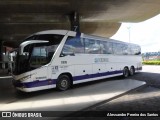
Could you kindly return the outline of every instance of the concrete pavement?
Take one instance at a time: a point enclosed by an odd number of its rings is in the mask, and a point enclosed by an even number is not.
[[[135,88],[145,84],[145,82],[141,82],[136,80],[126,79],[124,80],[104,81],[102,82],[86,86],[83,86],[76,89],[76,87],[74,90],[74,88],[67,91],[59,92],[54,89],[52,94],[50,91],[48,94],[42,94],[38,96],[34,96],[29,98],[17,99],[17,98],[12,101],[12,99],[10,103],[1,103],[0,101],[0,111],[5,111],[26,110],[37,111],[35,110],[48,111],[77,111],[85,108],[95,104],[103,101],[104,100],[112,98],[118,95],[123,94],[128,91]]]
[[[103,103],[96,106],[90,107],[92,108],[85,109],[85,111],[94,111],[96,114],[96,111],[107,111],[113,111],[128,112],[141,111],[142,113],[145,112],[149,111],[157,113],[158,112],[159,114],[160,108],[160,66],[146,65],[148,66],[143,66],[143,70],[141,73],[134,75],[136,76],[129,77],[132,79],[136,79],[147,82],[146,83],[146,86],[141,88],[142,89],[136,89],[124,95],[110,101],[103,102]],[[107,120],[105,119],[110,120],[158,120],[160,119],[160,115],[159,117],[102,117],[98,118],[96,117],[92,117],[88,118],[84,117],[83,113],[78,115],[82,117],[80,117],[76,118],[77,120],[86,120],[84,119],[93,120]],[[67,120],[71,120],[75,119],[75,118],[67,118]]]

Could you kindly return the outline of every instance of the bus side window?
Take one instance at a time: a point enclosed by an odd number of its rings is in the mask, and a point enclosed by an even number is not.
[[[103,54],[112,54],[113,53],[112,44],[111,42],[106,41],[102,41],[101,44],[103,44],[102,50],[103,52]]]
[[[141,54],[141,50],[139,46],[135,45],[131,45],[131,49],[132,55],[140,55]]]
[[[119,43],[117,43],[117,53],[118,55],[122,55],[123,53],[123,44]]]
[[[102,54],[106,54],[106,51],[105,46],[103,41],[100,41],[100,53]]]
[[[65,55],[72,55],[76,53],[84,53],[84,46],[83,39],[81,38],[72,37],[68,37],[62,50],[62,54]]]
[[[138,45],[137,47],[137,51],[136,55],[140,55],[141,53],[141,49]]]
[[[117,52],[117,43],[113,43],[113,54],[117,54],[118,50]]]
[[[101,53],[100,42],[101,41],[90,39],[85,38],[85,53],[92,54],[100,54]]]
[[[131,46],[129,43],[127,46],[127,51],[128,55],[132,55]]]
[[[75,47],[77,47],[75,49],[75,53],[84,53],[84,43],[83,38],[78,38],[76,39],[76,43],[77,43]]]

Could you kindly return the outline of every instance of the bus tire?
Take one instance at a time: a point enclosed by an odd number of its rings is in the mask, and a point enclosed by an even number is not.
[[[130,76],[133,76],[135,74],[135,70],[133,66],[131,67],[129,72]]]
[[[56,88],[61,91],[64,91],[70,88],[71,84],[71,82],[69,76],[65,75],[60,75],[58,78],[58,80],[56,84]]]
[[[126,66],[123,70],[123,77],[126,78],[129,76],[129,71],[127,67]]]

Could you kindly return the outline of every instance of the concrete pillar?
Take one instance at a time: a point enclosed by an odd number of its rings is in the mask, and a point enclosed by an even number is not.
[[[80,28],[79,17],[79,13],[75,11],[71,13],[70,16],[71,30],[73,31],[80,32]]]
[[[3,55],[3,42],[4,41],[0,40],[0,63],[1,61],[0,66],[0,70],[2,67]]]

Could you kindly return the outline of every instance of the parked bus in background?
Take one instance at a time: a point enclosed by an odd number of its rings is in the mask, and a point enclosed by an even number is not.
[[[127,78],[129,75],[134,75],[134,73],[140,71],[142,68],[142,64],[141,49],[139,45],[128,43],[123,42],[111,39],[101,37],[88,35],[71,31],[63,30],[49,30],[36,33],[27,38],[21,43],[19,47],[16,55],[15,68],[13,72],[13,83],[15,87],[19,90],[27,92],[36,91],[45,89],[56,88],[60,90],[66,90],[75,84],[96,80],[122,75]]]

